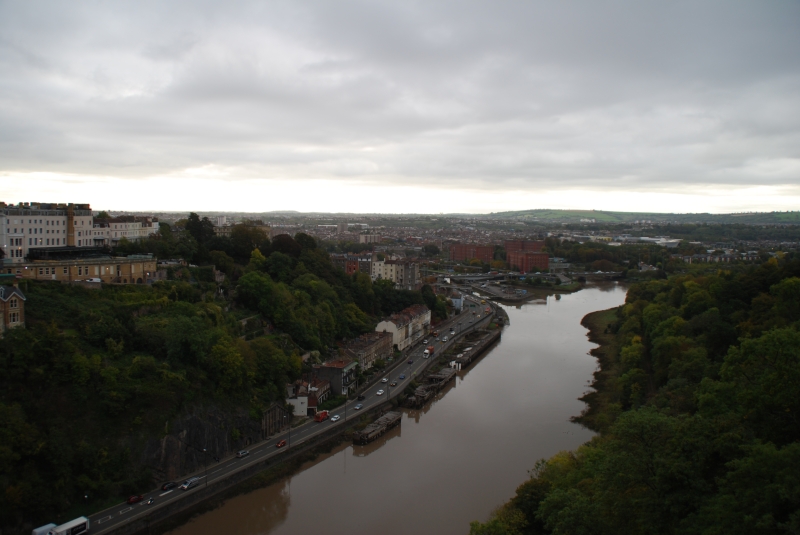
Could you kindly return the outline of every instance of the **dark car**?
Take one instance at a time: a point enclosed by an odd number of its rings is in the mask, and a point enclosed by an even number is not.
[[[358,401],[362,401],[365,400],[365,396],[363,395],[359,395],[357,398]]]
[[[363,405],[361,404],[357,404],[354,408],[355,410],[359,410],[363,408]]]
[[[413,360],[409,359],[408,362],[408,364],[413,364]]]
[[[179,485],[175,482],[167,482],[162,485],[161,490],[165,490],[164,491],[173,489],[177,487]]]
[[[393,387],[397,386],[397,382],[394,382],[390,383],[390,386]]]
[[[285,446],[286,446],[287,443],[286,440],[281,440],[276,444],[276,448],[281,448]]]
[[[399,377],[400,380],[404,380],[406,378],[405,374],[401,374]]]
[[[127,499],[127,503],[130,504],[134,504],[139,502],[143,500],[144,499],[143,495],[132,495]]]

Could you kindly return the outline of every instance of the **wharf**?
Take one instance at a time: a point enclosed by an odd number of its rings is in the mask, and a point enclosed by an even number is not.
[[[359,445],[364,445],[373,441],[384,434],[389,430],[400,425],[402,420],[402,413],[391,411],[385,414],[369,425],[362,430],[353,433],[353,443]]]

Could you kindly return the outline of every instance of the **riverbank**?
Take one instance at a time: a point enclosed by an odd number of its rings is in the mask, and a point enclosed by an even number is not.
[[[618,375],[617,365],[620,350],[620,346],[613,327],[618,320],[619,306],[610,309],[593,312],[586,315],[581,321],[581,325],[589,330],[587,336],[590,342],[599,345],[589,353],[598,360],[598,366],[593,375],[592,390],[583,395],[580,399],[587,405],[579,416],[574,416],[571,420],[599,433],[606,429],[614,420],[620,411],[613,405],[617,402],[615,394],[615,379]]]

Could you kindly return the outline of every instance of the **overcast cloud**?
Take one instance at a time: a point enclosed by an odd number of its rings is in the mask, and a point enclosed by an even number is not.
[[[608,209],[599,199],[640,199],[651,205],[628,208],[667,211],[800,208],[800,2],[426,2],[293,1],[289,2],[0,2],[0,178],[4,201],[44,200],[80,202],[74,191],[112,208],[236,209],[250,190],[308,194],[306,204],[271,197],[247,205],[253,210],[316,209],[336,201],[328,210],[377,211],[366,195],[353,197],[352,192],[405,191],[405,200],[429,191],[457,194],[461,205],[429,211],[482,211],[557,206]],[[173,193],[186,186],[186,195],[169,203],[144,196],[119,196],[121,191],[160,185]],[[215,204],[192,188],[205,179],[216,185]],[[381,211],[414,212],[434,204],[383,207]],[[741,194],[720,202],[723,191]]]

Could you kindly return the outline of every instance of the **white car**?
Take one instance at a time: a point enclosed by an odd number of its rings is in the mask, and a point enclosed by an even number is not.
[[[381,382],[382,383],[387,383],[388,381],[388,377],[387,379],[386,377],[382,379]]]
[[[428,342],[428,341],[426,338],[424,341],[423,339],[423,344],[427,344]]]
[[[380,396],[384,394],[384,390],[380,389],[382,390],[378,390],[376,393],[377,396]]]
[[[447,342],[448,341],[448,337],[446,336],[444,337],[443,338],[443,342]]]
[[[331,422],[335,422],[337,421],[341,418],[340,415],[335,415],[330,418]]]

